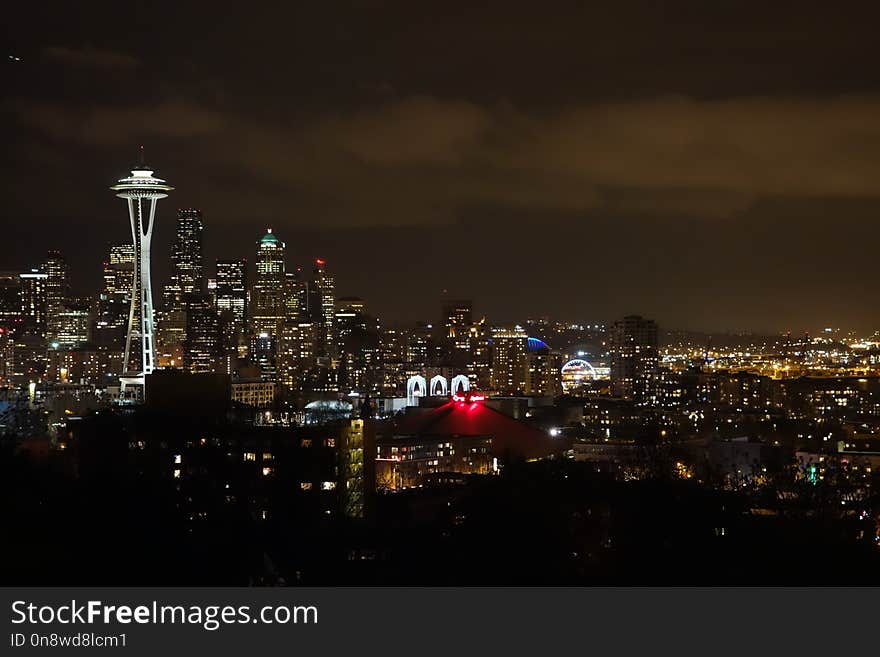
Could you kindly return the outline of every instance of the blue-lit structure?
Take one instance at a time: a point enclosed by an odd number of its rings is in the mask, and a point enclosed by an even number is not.
[[[548,345],[543,341],[537,338],[533,337],[528,337],[527,342],[527,347],[528,351],[533,352],[538,351],[549,350]]]

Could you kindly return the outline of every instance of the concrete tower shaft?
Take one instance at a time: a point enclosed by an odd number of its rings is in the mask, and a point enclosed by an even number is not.
[[[131,171],[131,176],[121,179],[109,189],[117,192],[117,197],[125,199],[128,207],[134,251],[134,267],[131,299],[121,380],[122,397],[130,396],[130,388],[139,388],[134,395],[142,394],[146,375],[153,372],[155,364],[154,318],[151,283],[150,248],[157,203],[159,199],[167,197],[167,192],[174,189],[163,180],[153,176],[153,171],[142,164]]]

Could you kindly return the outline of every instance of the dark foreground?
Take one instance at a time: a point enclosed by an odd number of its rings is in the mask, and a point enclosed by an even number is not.
[[[0,525],[3,529],[0,581],[5,585],[393,585],[863,585],[880,583],[880,560],[873,509],[844,512],[823,507],[756,506],[755,498],[678,480],[617,481],[574,462],[520,464],[495,477],[474,478],[463,484],[376,496],[365,519],[349,519],[336,515],[304,518],[295,507],[278,502],[266,518],[255,517],[244,504],[213,503],[208,492],[202,508],[211,510],[195,520],[184,516],[179,492],[164,482],[135,476],[122,465],[117,473],[85,476],[51,470],[5,449],[0,464]]]

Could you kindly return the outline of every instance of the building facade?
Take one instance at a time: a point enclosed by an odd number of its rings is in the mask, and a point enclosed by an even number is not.
[[[255,335],[265,333],[271,336],[278,336],[286,314],[285,297],[286,284],[285,267],[285,243],[278,239],[270,227],[266,233],[257,244],[256,257],[256,278],[253,285],[252,304],[253,313],[252,322],[252,329]]]
[[[655,321],[632,315],[615,322],[610,330],[611,372],[612,393],[616,396],[641,403],[651,401],[656,393],[656,383],[658,360],[658,329]]]
[[[509,328],[497,328],[492,330],[491,347],[491,361],[490,384],[491,389],[502,394],[524,394],[528,386],[528,335],[520,326]]]

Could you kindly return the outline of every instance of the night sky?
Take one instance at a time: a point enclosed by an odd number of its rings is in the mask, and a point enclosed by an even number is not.
[[[336,275],[338,295],[361,295],[384,321],[438,318],[441,290],[475,300],[475,310],[498,322],[540,315],[594,322],[637,311],[668,327],[721,330],[813,330],[825,326],[880,329],[877,252],[880,235],[880,64],[877,2],[646,2],[410,2],[302,3],[20,2],[5,8],[2,117],[3,198],[0,270],[35,266],[49,247],[66,251],[80,292],[97,292],[106,243],[130,236],[124,204],[107,189],[135,163],[138,144],[144,144],[148,163],[177,189],[160,206],[153,250],[155,290],[165,281],[176,207],[199,207],[205,213],[207,258],[246,257],[252,262],[255,242],[270,224],[288,244],[288,266],[324,257]]]

